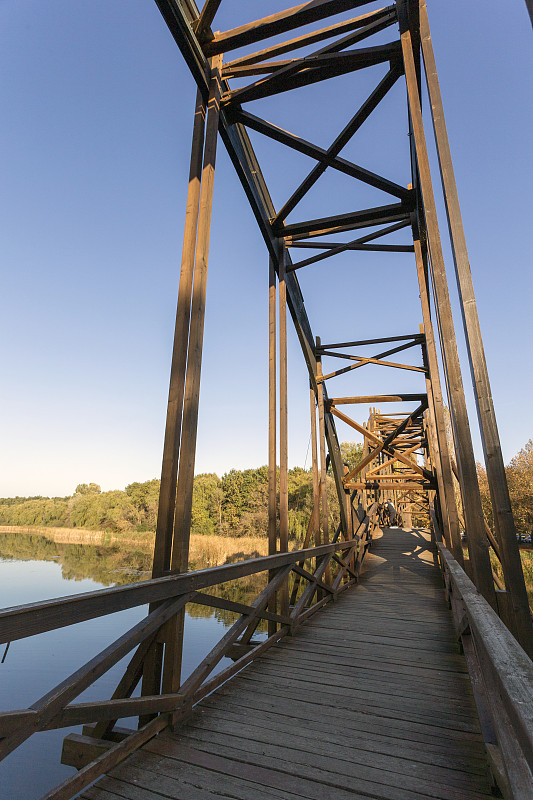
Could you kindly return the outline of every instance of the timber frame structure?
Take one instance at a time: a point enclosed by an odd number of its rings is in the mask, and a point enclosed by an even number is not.
[[[71,798],[165,728],[182,723],[200,701],[357,581],[373,533],[379,524],[400,522],[408,528],[416,510],[427,510],[449,598],[471,676],[486,742],[501,789],[511,798],[533,797],[532,623],[506,481],[435,64],[425,0],[405,0],[337,22],[335,15],[372,4],[362,0],[313,0],[222,33],[211,30],[222,0],[207,0],[200,12],[192,0],[155,0],[197,86],[189,182],[152,579],[143,583],[0,611],[1,640],[7,642],[148,602],[148,617],[28,709],[0,714],[0,756],[5,756],[36,731],[85,723],[84,738],[70,743],[70,762],[82,769],[45,798]],[[269,323],[269,556],[198,572],[187,573],[213,188],[219,134],[230,157],[264,239],[268,261]],[[372,338],[323,344],[313,333],[298,280],[298,271],[347,251],[412,252],[420,295],[422,321],[392,337],[370,332]],[[249,112],[249,103],[378,65],[384,65],[384,76],[326,150]],[[309,376],[314,505],[302,551],[288,552],[287,425],[287,309],[295,328]],[[494,531],[484,521],[421,108],[423,80],[427,86],[456,277],[493,510]],[[406,87],[410,146],[411,183],[404,187],[340,156],[343,149],[397,83]],[[373,208],[347,208],[345,213],[293,223],[286,220],[326,170],[335,170],[389,194],[389,203]],[[184,683],[181,678],[184,611],[190,601],[227,609],[241,616]],[[275,209],[248,134],[250,129],[317,162],[281,208]],[[421,373],[419,393],[338,397],[327,391],[336,377],[369,364]],[[110,701],[71,704],[85,688],[135,647],[135,654]],[[250,606],[234,603],[201,590],[263,571],[267,586]],[[343,465],[335,422],[341,420],[364,437],[364,459],[352,470]],[[340,526],[329,530],[326,487],[330,463],[339,502]],[[381,238],[405,228],[412,233],[412,245],[383,243]],[[372,406],[368,423],[360,425],[345,408],[359,404]],[[124,736],[115,726],[118,719],[138,715],[139,729]],[[404,414],[384,413],[376,407],[399,402],[408,404]],[[208,677],[227,654],[236,662],[213,677]],[[261,619],[269,626],[266,640],[252,639]],[[419,364],[395,360],[407,352],[419,354]],[[453,442],[446,436],[445,399],[449,410]],[[500,562],[504,581],[496,576],[490,557]],[[376,44],[371,37],[390,31],[388,42]],[[324,372],[323,359],[335,359],[336,368]],[[258,50],[233,57],[234,51],[254,45]],[[277,479],[278,412],[279,416],[279,501]],[[306,26],[318,22],[325,26],[306,33]],[[231,79],[247,80],[237,88],[230,87]],[[268,43],[281,34],[289,35],[283,42]],[[141,697],[131,697],[141,681]],[[444,366],[442,384],[437,351]]]

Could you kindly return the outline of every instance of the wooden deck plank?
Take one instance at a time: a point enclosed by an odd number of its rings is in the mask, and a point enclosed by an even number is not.
[[[404,737],[418,741],[423,741],[428,735],[437,741],[448,740],[455,741],[481,743],[481,738],[479,733],[446,728],[427,721],[414,721],[398,715],[395,717],[381,713],[376,709],[370,714],[364,707],[359,710],[344,710],[342,716],[342,728],[349,730],[365,730],[365,724],[370,718],[380,730],[398,731],[398,738]],[[309,700],[309,702],[294,700],[289,704],[284,699],[284,704],[274,703],[268,697],[262,696],[258,698],[251,694],[242,698],[242,702],[261,711],[266,710],[271,711],[277,707],[290,708],[291,712],[303,719],[311,722],[326,718],[339,724],[339,715],[338,710],[328,704],[322,705]]]
[[[437,703],[433,700],[420,699],[416,703],[416,711],[406,710],[406,697],[393,696],[386,691],[380,693],[367,690],[358,690],[356,681],[351,691],[328,685],[322,686],[310,683],[304,679],[287,679],[283,681],[284,690],[278,689],[281,680],[273,679],[268,680],[265,675],[256,675],[242,678],[243,682],[250,682],[252,691],[282,691],[282,696],[290,700],[304,699],[313,691],[313,702],[342,710],[356,710],[370,706],[382,716],[398,713],[404,714],[403,718],[417,720],[434,720]],[[447,702],[444,711],[440,712],[439,725],[463,730],[477,731],[477,724],[472,719],[472,709],[463,713],[457,707],[451,708]]]
[[[229,748],[227,737],[221,736],[221,742],[202,740],[189,731],[182,738],[158,737],[151,746],[169,752],[175,748],[178,740],[180,747],[185,747],[228,758],[234,761],[292,776],[301,780],[305,778],[315,783],[321,783],[329,787],[329,791],[341,789],[351,791],[355,785],[362,793],[387,800],[419,800],[423,797],[438,800],[479,800],[486,795],[480,795],[470,789],[463,791],[433,783],[417,781],[416,776],[404,776],[398,773],[391,774],[377,770],[370,770],[360,767],[350,770],[348,775],[338,770],[342,765],[336,760],[323,757],[320,768],[316,766],[317,757],[292,749],[284,754],[282,748],[272,747],[276,754],[264,754],[268,748],[248,740],[244,740],[244,749],[236,748],[233,744]],[[330,761],[330,770],[326,767]]]
[[[412,758],[398,757],[397,751],[377,754],[374,749],[356,747],[351,736],[349,742],[333,741],[330,737],[318,739],[311,729],[306,735],[305,731],[294,738],[294,731],[287,733],[278,728],[274,737],[271,730],[238,720],[214,720],[210,714],[207,719],[196,718],[191,728],[191,737],[201,741],[223,741],[222,737],[231,737],[228,741],[231,747],[246,749],[246,742],[252,742],[256,745],[263,745],[260,749],[263,754],[271,753],[274,757],[294,751],[299,751],[304,762],[310,761],[318,767],[326,757],[328,769],[334,769],[336,762],[346,762],[341,770],[348,774],[356,773],[354,777],[361,777],[360,767],[397,774],[422,777],[427,771],[427,764]],[[479,790],[483,785],[483,773],[469,771],[469,778],[449,765],[447,766],[432,764],[431,779],[446,785],[464,787],[470,785],[472,789]],[[272,744],[273,738],[277,744]]]
[[[340,692],[359,688],[363,685],[365,690],[382,694],[387,694],[393,697],[411,698],[415,701],[420,702],[420,697],[424,697],[433,709],[435,702],[435,697],[446,699],[450,707],[454,707],[470,716],[475,710],[474,702],[460,696],[454,697],[452,693],[446,693],[443,689],[439,692],[428,682],[410,682],[406,676],[403,681],[395,682],[388,679],[386,683],[378,678],[373,680],[367,676],[358,675],[354,682],[352,677],[341,675],[335,675],[335,688]],[[306,665],[296,668],[291,665],[279,664],[270,664],[263,667],[263,675],[281,679],[285,677],[290,680],[304,681],[307,685],[323,686],[323,672],[311,669]]]
[[[486,775],[486,760],[483,749],[479,747],[477,753],[471,749],[466,758],[457,757],[457,745],[446,746],[440,739],[437,745],[424,740],[424,747],[413,747],[412,743],[402,738],[383,735],[372,731],[372,736],[365,735],[367,731],[351,731],[347,738],[345,729],[314,718],[312,726],[299,732],[299,736],[305,739],[310,738],[316,739],[318,733],[329,742],[343,746],[348,742],[350,746],[376,753],[383,753],[414,761]],[[303,724],[303,720],[295,719],[288,711],[286,715],[274,714],[264,711],[259,715],[253,716],[251,725],[269,730],[293,734],[295,725]],[[242,721],[243,709],[230,704],[221,708],[220,702],[213,705],[207,704],[214,728],[226,718]],[[453,755],[453,762],[449,757]]]
[[[430,800],[481,800],[491,797],[487,765],[464,659],[460,653],[427,533],[388,528],[370,551],[358,586],[344,593],[336,604],[321,612],[197,706],[189,723],[173,733],[165,730],[83,795],[88,800],[155,800],[151,797],[196,800],[218,797],[239,800],[332,800]]]

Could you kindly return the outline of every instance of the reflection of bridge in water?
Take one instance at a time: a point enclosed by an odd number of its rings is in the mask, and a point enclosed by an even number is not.
[[[44,797],[63,800],[81,793],[88,800],[180,798],[362,798],[474,800],[500,790],[505,797],[527,800],[533,796],[533,645],[531,621],[490,390],[424,0],[398,0],[393,6],[334,22],[328,18],[369,3],[359,0],[315,0],[218,34],[210,30],[221,0],[207,0],[200,14],[192,0],[157,0],[158,6],[198,85],[185,230],[152,577],[147,581],[1,611],[1,641],[8,642],[149,603],[147,617],[27,709],[0,714],[0,755],[7,756],[36,731],[79,725],[83,732],[66,738],[63,759],[80,770]],[[219,132],[246,193],[269,253],[269,556],[187,573],[213,184]],[[398,313],[401,334],[325,344],[313,336],[296,271],[343,253],[413,253],[423,322],[408,333],[390,288],[372,296],[377,319]],[[377,67],[381,78],[327,151],[247,111],[249,103]],[[310,381],[313,506],[303,550],[288,553],[287,426],[287,308],[296,329]],[[493,507],[494,531],[484,522],[441,244],[421,106],[422,75],[427,85],[468,351]],[[410,184],[404,187],[339,155],[388,94],[406,86],[410,144]],[[287,221],[327,170],[386,194],[388,203],[310,220]],[[247,130],[267,139],[312,158],[314,167],[279,210],[274,208]],[[189,602],[233,612],[237,620],[186,680],[181,680],[184,609]],[[330,396],[325,385],[369,365],[418,377],[417,392]],[[111,700],[73,702],[108,669],[133,652]],[[336,429],[339,420],[364,437],[363,459],[354,467],[343,465]],[[264,586],[253,600],[237,601],[212,588],[262,574]],[[326,487],[329,464],[335,481],[340,522],[336,532],[330,530]],[[353,418],[353,406],[402,404],[403,412],[372,411],[364,426]],[[437,347],[440,352],[454,442],[447,439]],[[427,513],[432,533],[410,528],[412,520]],[[276,473],[277,388],[279,392],[279,496]],[[392,505],[403,528],[388,527]],[[504,581],[495,576],[490,557],[500,562]],[[117,724],[138,716],[137,731]],[[328,26],[309,32],[305,26],[325,20]],[[312,251],[295,262],[291,255],[300,249]],[[336,238],[357,230],[356,239]],[[468,534],[463,553],[461,528]]]

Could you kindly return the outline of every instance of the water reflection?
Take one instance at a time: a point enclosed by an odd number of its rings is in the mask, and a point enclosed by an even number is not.
[[[149,579],[151,574],[152,548],[125,544],[101,545],[57,543],[41,535],[10,533],[0,533],[0,559],[8,560],[56,562],[60,568],[63,580],[77,582],[90,579],[104,586],[120,585]],[[250,604],[266,585],[267,575],[263,573],[246,577],[207,589],[210,594],[244,604]],[[236,619],[233,613],[196,604],[188,604],[187,611],[191,617],[215,618],[228,627]],[[13,605],[32,601],[24,595],[24,599],[14,600],[8,599],[4,605]],[[237,553],[232,557],[228,557],[226,563],[230,563],[244,557],[244,553]],[[190,567],[199,569],[209,566],[200,559]],[[34,599],[45,599],[41,595]]]
[[[38,535],[0,534],[0,608],[89,591],[106,586],[144,580],[150,576],[151,550],[146,548],[68,544],[56,543]],[[13,642],[0,669],[0,710],[23,708],[31,704],[117,638],[147,613],[147,607],[139,607],[57,630]],[[33,800],[75,771],[60,764],[62,740],[70,732],[82,732],[80,727],[36,734],[0,764],[0,796],[14,800]],[[224,629],[236,619],[236,614],[190,603],[187,607],[183,661],[183,678],[187,677],[223,635]],[[206,590],[211,594],[248,604],[257,596],[266,583],[266,574],[245,578]],[[105,699],[110,697],[127,664],[127,657],[81,695],[75,702]],[[225,658],[215,672],[231,663]]]

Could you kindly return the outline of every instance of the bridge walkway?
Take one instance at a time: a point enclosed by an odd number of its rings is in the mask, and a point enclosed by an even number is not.
[[[374,541],[358,586],[340,596],[338,603],[319,613],[199,705],[189,723],[175,733],[163,732],[81,795],[87,800],[135,800],[239,798],[243,800],[296,800],[353,800],[375,798],[390,800],[479,800],[491,797],[489,774],[465,662],[459,648],[427,532],[390,528]]]

